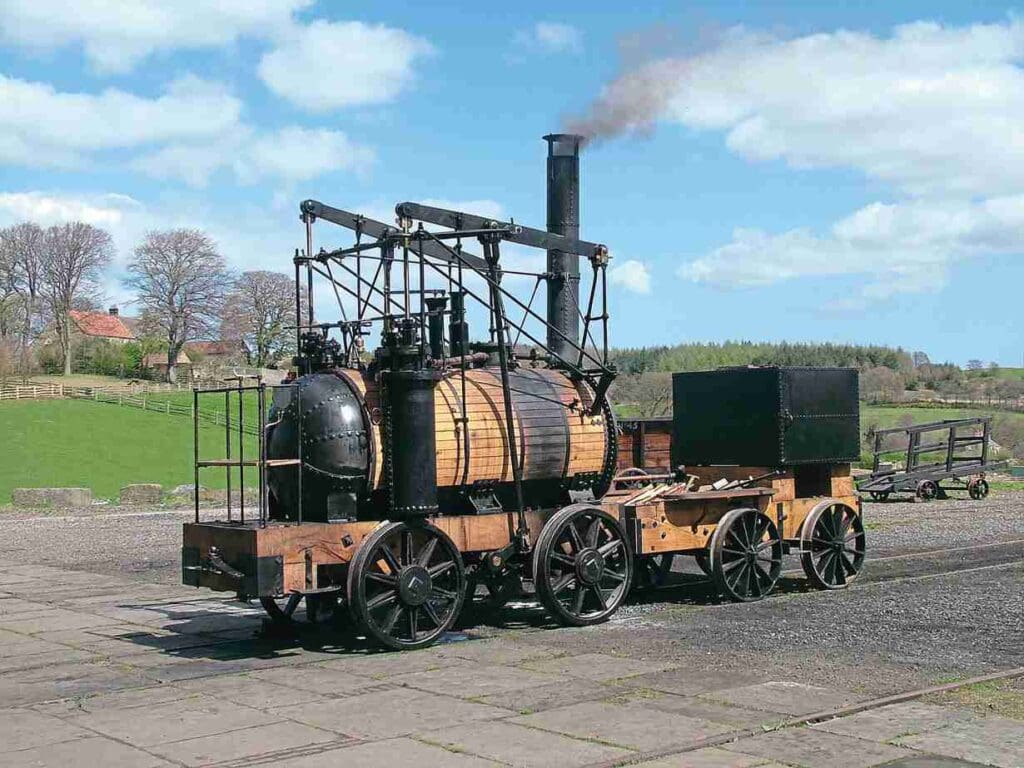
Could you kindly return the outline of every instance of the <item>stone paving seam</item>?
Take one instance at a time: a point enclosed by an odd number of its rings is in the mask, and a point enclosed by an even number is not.
[[[640,753],[637,759],[606,761],[592,764],[583,768],[611,768],[654,760],[695,751],[700,748],[721,746],[741,739],[811,724],[854,714],[871,709],[877,709],[890,704],[913,700],[935,693],[939,693],[983,682],[1024,677],[1024,667],[1021,667],[946,684],[864,701],[828,712],[815,713],[790,719],[767,731],[759,726],[713,736],[685,745]]]

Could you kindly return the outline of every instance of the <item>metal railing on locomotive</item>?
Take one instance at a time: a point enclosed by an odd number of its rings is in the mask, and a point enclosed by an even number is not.
[[[364,370],[363,340],[377,324],[381,331],[381,352],[390,357],[388,365],[421,371],[447,370],[459,373],[462,436],[468,453],[469,438],[466,390],[467,372],[473,362],[466,331],[466,298],[485,309],[489,318],[489,348],[496,353],[505,413],[505,435],[515,491],[515,509],[509,511],[510,531],[516,541],[528,535],[522,487],[522,464],[512,413],[513,389],[509,374],[523,360],[541,361],[587,383],[595,394],[591,408],[598,412],[616,372],[608,360],[607,248],[602,245],[485,217],[408,202],[396,206],[398,228],[362,216],[307,199],[301,207],[306,229],[306,251],[294,254],[297,340],[300,374],[314,369],[333,331],[338,333],[336,365]],[[501,246],[504,242],[561,253],[587,256],[593,272],[584,313],[574,300],[570,306],[584,326],[579,338],[575,338],[532,308],[541,282],[565,284],[566,274],[502,269]],[[354,245],[313,254],[313,223],[319,218],[356,232]],[[326,280],[336,298],[341,321],[314,323],[314,280]],[[536,280],[530,298],[525,302],[501,284],[504,275],[529,276]],[[530,355],[515,354],[515,343],[525,338],[535,346]],[[484,256],[475,256],[463,248],[463,240],[478,240]],[[469,277],[482,281],[486,290],[479,293],[466,284]],[[355,301],[355,317],[348,318],[343,295]],[[539,323],[544,333],[532,333],[529,323]],[[428,276],[445,287],[427,288]],[[441,226],[441,230],[426,230],[422,221]],[[520,320],[510,316],[508,305],[513,305]],[[302,315],[303,287],[307,312]],[[554,349],[551,340],[558,340],[561,350]]]
[[[255,467],[257,471],[257,521],[261,528],[267,526],[269,505],[267,469],[271,467],[295,467],[299,492],[297,513],[298,521],[302,523],[302,467],[301,450],[302,438],[301,421],[297,433],[297,459],[269,459],[267,455],[267,432],[275,425],[267,421],[267,392],[293,388],[291,383],[268,385],[258,376],[239,375],[228,380],[236,381],[234,386],[193,389],[194,469],[194,521],[200,523],[200,482],[202,470],[223,468],[225,472],[226,505],[227,523],[246,524],[245,493],[245,467]],[[224,456],[216,459],[201,459],[200,423],[203,417],[200,406],[202,401],[216,395],[224,395]],[[253,434],[245,428],[245,397],[251,393],[255,395],[257,408],[257,457],[248,460],[245,455],[245,436]],[[237,520],[233,517],[232,492],[232,469],[237,469],[239,482],[238,500],[239,514]],[[232,425],[232,395],[237,399],[237,427]],[[237,454],[233,457],[232,432],[237,433]],[[245,385],[245,379],[253,379],[255,384]],[[302,398],[297,388],[294,397]]]

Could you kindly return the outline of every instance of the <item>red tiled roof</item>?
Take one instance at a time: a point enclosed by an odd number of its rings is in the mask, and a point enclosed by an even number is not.
[[[122,321],[120,317],[103,312],[90,312],[74,310],[69,312],[69,316],[82,334],[93,337],[123,339],[131,339],[135,338],[133,334]]]
[[[195,352],[205,355],[222,355],[224,356],[236,354],[240,351],[239,345],[228,341],[219,340],[221,341],[202,341],[190,342],[184,346],[188,351]]]

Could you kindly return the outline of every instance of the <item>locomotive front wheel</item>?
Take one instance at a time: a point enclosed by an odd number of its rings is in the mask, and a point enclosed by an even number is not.
[[[737,602],[747,602],[761,599],[771,592],[781,573],[783,550],[783,543],[775,523],[761,511],[747,508],[728,511],[719,521],[709,544],[711,574],[721,594]]]
[[[622,526],[616,518],[602,509],[584,504],[574,504],[559,510],[542,529],[534,553],[533,567],[537,595],[540,601],[554,619],[566,626],[585,626],[605,621],[617,610],[629,592],[633,574],[633,557]]]
[[[865,534],[861,516],[849,506],[840,502],[826,501],[814,508],[803,525],[801,547],[801,563],[808,578],[818,587],[824,589],[843,589],[855,579],[862,568],[865,557]]]
[[[981,500],[987,497],[990,490],[989,483],[983,478],[975,478],[968,483],[968,492],[971,499],[976,500]]]
[[[398,650],[422,648],[433,643],[453,625],[462,607],[466,591],[466,577],[461,555],[451,539],[442,531],[427,523],[411,524],[390,521],[378,527],[362,542],[349,568],[347,590],[350,609],[357,624],[373,639],[384,646]]]

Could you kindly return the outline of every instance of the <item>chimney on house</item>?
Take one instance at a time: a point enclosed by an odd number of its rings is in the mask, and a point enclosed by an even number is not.
[[[110,316],[119,316],[119,308],[116,306],[111,306],[108,310]]]

